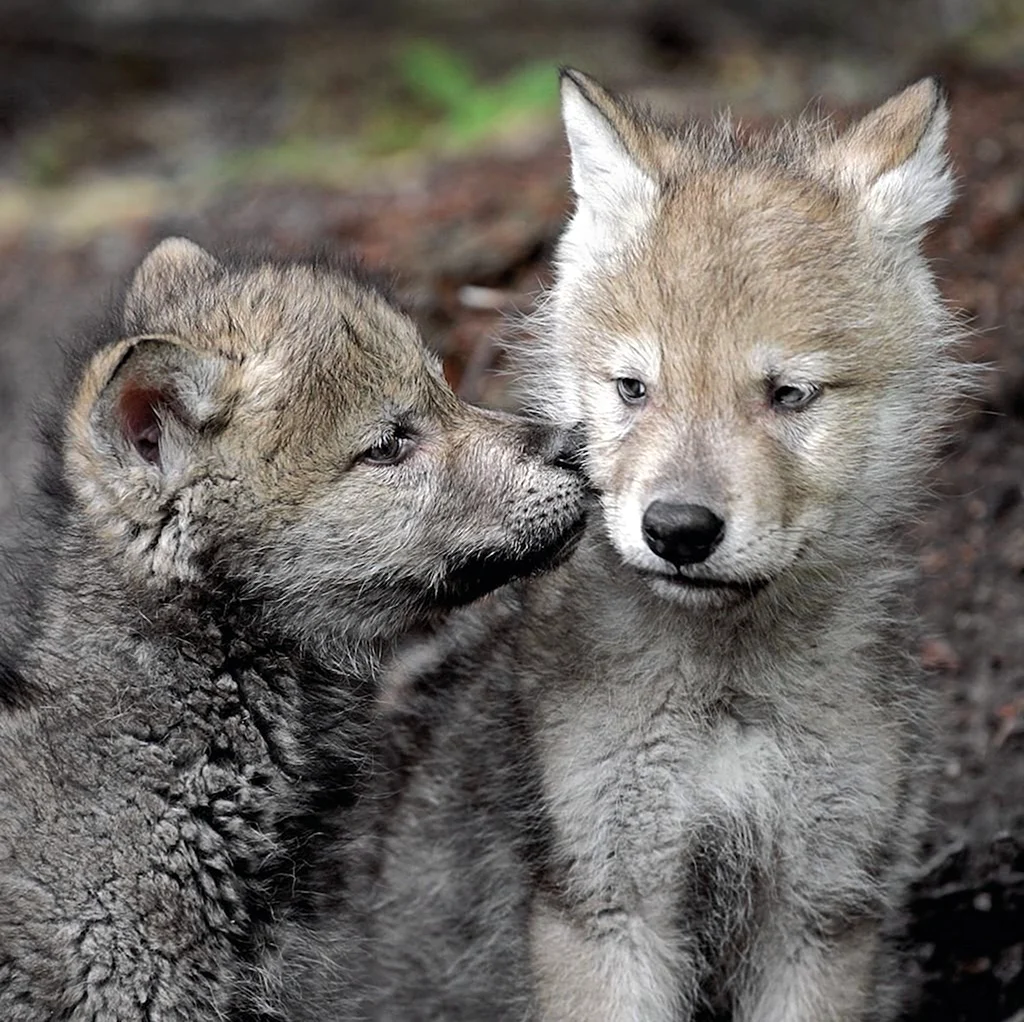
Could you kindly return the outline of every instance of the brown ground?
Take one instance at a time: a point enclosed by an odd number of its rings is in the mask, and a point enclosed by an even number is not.
[[[931,247],[950,299],[970,314],[975,332],[966,356],[992,364],[983,400],[967,411],[939,474],[935,507],[915,528],[921,542],[919,604],[926,628],[920,652],[946,702],[946,738],[932,856],[914,894],[910,935],[914,959],[926,978],[925,1002],[910,1018],[931,1022],[1024,1020],[1024,493],[1024,73],[986,73],[951,67],[947,79],[953,102],[952,147],[964,187],[954,214],[935,236]],[[173,230],[214,246],[239,238],[259,237],[281,251],[326,241],[356,246],[370,263],[397,268],[405,297],[448,362],[452,378],[472,397],[501,402],[501,380],[488,373],[499,359],[491,341],[503,311],[528,306],[566,207],[566,163],[560,144],[552,142],[519,157],[483,156],[440,163],[397,186],[356,191],[294,186],[244,186],[179,217],[138,215],[80,241],[40,231],[0,231],[0,546],[13,536],[17,501],[37,456],[29,414],[59,364],[58,338],[67,337],[106,299],[113,283],[158,239]]]

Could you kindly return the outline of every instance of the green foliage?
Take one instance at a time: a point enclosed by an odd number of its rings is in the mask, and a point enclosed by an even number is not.
[[[343,135],[335,131],[318,131],[300,123],[267,146],[235,153],[218,161],[214,174],[222,180],[301,180],[333,183],[391,158],[402,159],[409,153],[469,148],[500,132],[513,131],[524,123],[550,112],[557,106],[557,74],[554,65],[535,63],[523,65],[499,80],[483,82],[461,55],[428,40],[415,40],[398,49],[392,78],[378,84],[379,94],[364,118],[360,132]]]
[[[65,183],[95,146],[87,125],[73,118],[65,117],[47,123],[28,134],[21,142],[19,156],[23,177],[31,184],[43,187],[55,187]]]
[[[983,0],[977,6],[975,18],[963,33],[960,41],[971,58],[980,62],[1008,63],[1012,66],[1018,65],[1024,52],[1024,5],[1018,0]]]
[[[557,77],[552,65],[539,63],[525,65],[500,81],[489,83],[479,81],[466,61],[453,52],[429,41],[422,40],[405,45],[397,59],[397,69],[400,79],[416,101],[428,107],[439,119],[442,126],[456,143],[466,143],[482,137],[516,119],[552,108],[557,100]]]

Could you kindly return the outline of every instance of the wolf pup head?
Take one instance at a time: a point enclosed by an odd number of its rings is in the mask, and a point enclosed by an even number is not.
[[[585,489],[567,434],[552,427],[478,410],[459,401],[444,382],[438,361],[423,348],[414,325],[374,290],[330,266],[313,263],[223,263],[189,241],[171,238],[158,246],[139,267],[126,293],[121,335],[108,339],[85,369],[67,419],[64,442],[65,474],[87,528],[129,575],[150,585],[214,587],[256,598],[295,631],[387,637],[556,559],[580,527]]]
[[[908,88],[838,136],[826,123],[801,122],[767,136],[740,137],[733,125],[667,127],[574,70],[562,77],[563,116],[570,147],[576,208],[557,250],[557,275],[537,346],[525,356],[526,398],[586,427],[586,468],[602,496],[607,535],[617,552],[665,598],[702,607],[735,602],[785,577],[806,580],[872,560],[877,534],[894,526],[919,488],[919,472],[965,374],[949,354],[957,326],[941,302],[919,245],[926,226],[949,206],[954,189],[944,149],[948,110],[935,84],[928,79]]]

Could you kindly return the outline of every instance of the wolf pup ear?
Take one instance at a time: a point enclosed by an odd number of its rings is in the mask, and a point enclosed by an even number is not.
[[[91,417],[96,436],[104,438],[124,464],[149,464],[166,474],[180,473],[198,431],[208,426],[220,410],[216,392],[224,374],[224,362],[220,356],[200,354],[168,339],[144,338],[135,341],[100,394]]]
[[[150,524],[150,520],[164,513],[169,498],[200,477],[205,461],[206,438],[227,413],[224,385],[228,364],[223,356],[194,351],[172,338],[142,337],[120,342],[101,351],[88,366],[71,409],[67,429],[67,467],[72,486],[95,515],[121,527]]]
[[[572,187],[578,202],[566,239],[574,246],[582,246],[592,253],[603,253],[626,244],[650,219],[658,190],[655,180],[647,173],[629,150],[624,137],[633,115],[621,102],[587,75],[572,69],[561,71],[562,115],[570,150]]]
[[[855,124],[828,146],[823,154],[827,171],[841,184],[855,188],[861,194],[863,210],[880,228],[911,242],[917,242],[926,226],[945,212],[954,197],[954,183],[946,151],[948,109],[937,82],[929,78],[920,81],[891,98]]]
[[[137,329],[132,324],[143,324],[168,303],[222,273],[222,267],[216,258],[195,243],[180,237],[170,237],[161,242],[148,254],[135,272],[126,292],[124,301],[125,319],[129,330]]]

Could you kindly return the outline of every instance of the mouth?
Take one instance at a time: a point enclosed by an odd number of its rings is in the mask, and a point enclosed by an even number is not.
[[[452,607],[471,602],[517,579],[529,577],[553,569],[565,561],[575,549],[585,529],[586,515],[580,515],[549,542],[521,554],[513,554],[506,550],[481,551],[469,557],[448,571],[441,585],[440,598]]]
[[[639,574],[651,583],[662,583],[676,590],[727,594],[743,599],[753,597],[769,584],[770,579],[738,580],[709,577],[690,576],[678,571],[674,575],[642,569]]]

